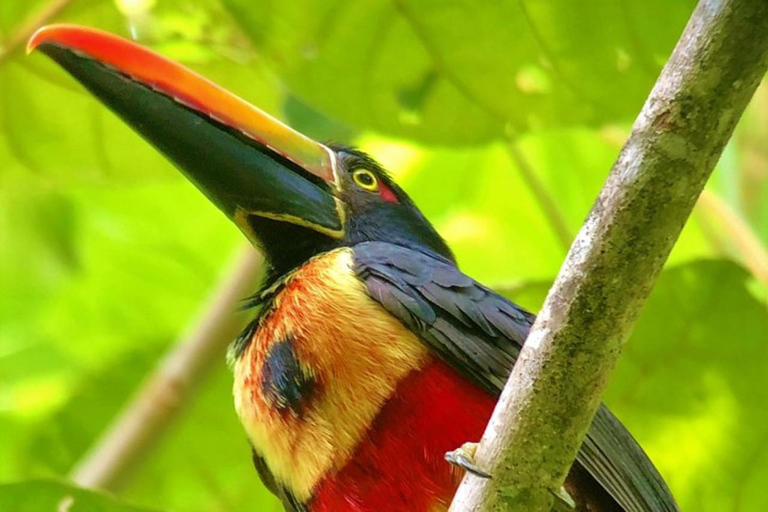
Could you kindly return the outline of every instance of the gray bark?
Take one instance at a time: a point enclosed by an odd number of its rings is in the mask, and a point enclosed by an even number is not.
[[[639,312],[709,176],[768,65],[768,0],[701,0],[634,125],[633,130],[588,217],[575,240],[528,339],[485,432],[476,455],[477,465],[495,476],[490,480],[466,476],[451,506],[452,512],[496,510],[529,512],[550,510],[553,499],[549,489],[560,488],[588,429],[609,378]]]

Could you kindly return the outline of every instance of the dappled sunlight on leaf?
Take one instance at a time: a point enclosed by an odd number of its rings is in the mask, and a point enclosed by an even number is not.
[[[730,458],[730,453],[733,448],[733,439],[739,436],[738,419],[738,405],[725,380],[718,373],[711,372],[700,375],[699,398],[696,410],[677,415],[670,414],[660,421],[649,438],[644,440],[644,447],[652,456],[660,471],[669,476],[668,483],[676,492],[676,497],[680,503],[689,503],[690,509],[694,506],[699,510],[719,510],[712,505],[702,507],[697,489],[702,483],[702,473],[724,479],[727,475],[720,466],[720,461]]]
[[[156,509],[134,507],[120,502],[115,498],[104,493],[82,489],[63,482],[40,480],[34,480],[10,484],[0,484],[0,509],[22,512],[32,512],[46,510],[61,512],[75,511],[124,512],[151,512]]]
[[[492,219],[475,215],[470,212],[455,212],[446,219],[443,224],[436,226],[449,244],[456,244],[464,242],[470,243],[482,241],[494,232]]]
[[[398,181],[402,181],[407,180],[410,173],[417,172],[424,158],[429,154],[418,146],[404,141],[387,139],[366,134],[364,134],[356,141],[360,148],[370,154],[375,156],[376,160]]]
[[[663,273],[636,326],[606,397],[606,401],[631,430],[665,473],[684,510],[718,511],[733,508],[741,481],[748,479],[768,461],[764,456],[755,462],[750,454],[762,453],[768,433],[764,404],[768,399],[766,388],[760,384],[768,366],[768,313],[764,304],[756,300],[747,289],[748,274],[741,268],[729,262],[703,261],[671,268]],[[768,501],[751,499],[750,506],[757,510],[768,505]]]
[[[63,404],[68,396],[66,392],[66,380],[54,374],[49,374],[37,379],[29,377],[14,387],[8,386],[0,394],[0,411],[13,411],[19,418],[36,417],[46,414]]]
[[[501,123],[486,112],[445,76],[420,34],[397,3],[386,0],[359,2],[307,2],[302,5],[291,2],[273,3],[268,11],[257,9],[248,0],[225,0],[238,22],[251,37],[256,47],[270,58],[294,93],[323,112],[362,129],[375,129],[385,133],[433,143],[473,143],[487,140],[501,133]]]
[[[748,274],[730,261],[693,261],[664,270],[640,317],[605,395],[605,401],[643,446],[666,479],[683,510],[712,511],[738,509],[740,499],[746,510],[761,510],[767,503],[759,489],[768,464],[768,423],[763,405],[768,399],[768,391],[761,384],[768,362],[768,313],[764,302],[755,299],[747,288]],[[544,284],[501,287],[505,295],[535,311],[541,306],[550,284]]]

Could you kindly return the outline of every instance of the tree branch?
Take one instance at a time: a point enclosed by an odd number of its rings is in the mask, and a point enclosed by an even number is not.
[[[240,300],[252,292],[262,264],[262,258],[249,246],[243,251],[230,274],[221,282],[201,316],[191,327],[188,334],[174,346],[136,395],[92,449],[73,470],[70,476],[75,483],[85,487],[115,489],[125,477],[128,470],[144,457],[186,404],[196,387],[215,366],[223,364],[226,347],[235,337],[244,324],[242,315],[235,314]]]
[[[608,380],[635,319],[736,124],[768,66],[768,3],[764,0],[701,0],[647,101],[590,214],[574,242],[502,394],[476,454],[477,464],[495,476],[489,480],[466,476],[452,504],[451,511],[548,511],[553,503],[549,490],[560,488],[589,427]]]

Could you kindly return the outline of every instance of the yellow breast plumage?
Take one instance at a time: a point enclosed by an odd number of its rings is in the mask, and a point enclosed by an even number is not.
[[[330,252],[313,259],[289,276],[270,303],[248,345],[235,364],[234,394],[236,410],[257,453],[264,458],[274,476],[299,499],[307,499],[316,485],[329,471],[343,467],[380,409],[404,376],[423,365],[427,357],[427,349],[416,337],[368,296],[364,286],[353,271],[352,250],[346,248]]]

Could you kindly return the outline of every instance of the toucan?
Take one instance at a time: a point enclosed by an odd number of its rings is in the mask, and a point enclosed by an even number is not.
[[[473,462],[471,442],[481,436],[535,316],[460,271],[451,249],[414,203],[373,158],[354,148],[315,142],[229,92],[184,67],[130,41],[97,30],[71,25],[50,25],[39,30],[29,41],[28,50],[37,49],[51,58],[179,168],[246,236],[264,254],[268,269],[262,287],[247,303],[256,309],[255,318],[231,346],[235,408],[243,426],[259,476],[289,511],[327,512],[446,511],[461,479],[468,472],[475,478],[493,477]],[[675,498],[640,446],[604,405],[600,407],[562,489],[551,490],[568,506],[579,511],[676,512]]]

